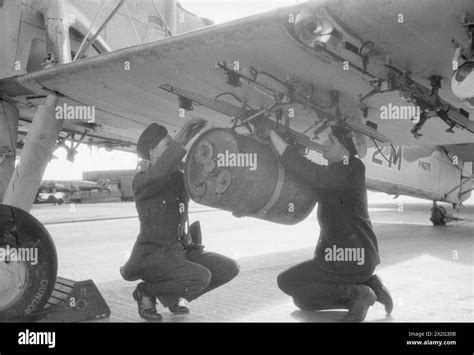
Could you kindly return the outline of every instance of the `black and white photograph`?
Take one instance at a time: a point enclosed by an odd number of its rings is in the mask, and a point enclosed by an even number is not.
[[[132,322],[149,329],[184,329],[186,323],[239,325],[244,329],[255,324],[284,324],[288,331],[302,323],[322,329],[385,329],[404,325],[392,343],[407,352],[428,351],[453,352],[468,344],[472,355],[474,344],[462,327],[474,323],[474,194],[474,0],[0,0],[0,323],[4,338],[18,349],[59,350],[63,323],[80,324],[84,331],[113,325],[125,333]],[[0,355],[14,354],[1,346]]]

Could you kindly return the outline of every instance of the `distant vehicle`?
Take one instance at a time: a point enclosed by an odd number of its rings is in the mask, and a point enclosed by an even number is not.
[[[62,193],[57,193],[53,194],[49,193],[44,193],[38,192],[37,197],[36,195],[34,204],[49,204],[60,205],[64,203],[64,194]]]
[[[74,193],[83,191],[102,190],[107,189],[107,186],[94,182],[83,180],[43,180],[37,193],[34,203],[38,204],[43,203],[51,203],[59,205],[67,201]]]
[[[133,179],[136,173],[136,169],[130,169],[128,170],[118,170],[96,171],[87,171],[83,172],[83,179],[90,181],[97,181],[97,184],[102,185],[106,185],[112,191],[120,191],[121,201],[133,201],[134,197],[133,193],[132,184]]]

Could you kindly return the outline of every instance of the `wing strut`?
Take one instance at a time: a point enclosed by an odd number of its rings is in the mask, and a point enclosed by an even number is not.
[[[97,38],[105,27],[110,21],[114,16],[115,14],[123,4],[126,0],[120,0],[120,1],[104,22],[101,26],[96,32],[92,38],[88,41],[88,36],[89,36],[93,26],[104,4],[104,2],[102,5],[92,23],[90,28],[88,32],[84,38],[79,49],[74,57],[73,61],[77,60],[85,51],[90,45],[92,45]]]

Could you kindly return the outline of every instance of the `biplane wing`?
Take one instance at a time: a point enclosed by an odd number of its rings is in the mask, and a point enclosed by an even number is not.
[[[442,1],[411,1],[383,2],[368,0],[347,2],[333,1],[300,4],[165,39],[104,54],[48,69],[0,81],[0,90],[11,97],[45,94],[49,92],[60,93],[61,101],[76,105],[94,106],[97,111],[96,125],[118,132],[134,141],[143,127],[154,121],[164,124],[174,132],[191,116],[203,116],[217,126],[231,126],[236,119],[246,120],[262,112],[268,116],[278,112],[276,119],[298,134],[305,134],[308,141],[318,142],[317,130],[326,122],[341,120],[352,123],[351,128],[364,123],[363,131],[380,144],[421,145],[449,145],[473,143],[474,110],[465,107],[449,90],[449,82],[452,72],[453,41],[464,42],[467,30],[461,25],[461,16],[474,12],[474,6],[470,0]],[[417,99],[430,116],[417,138],[411,132],[416,122],[412,119],[381,119],[381,107],[388,104],[411,107],[417,104]],[[321,44],[308,37],[317,34],[318,29],[308,32],[304,19],[309,13],[314,26],[330,26],[334,37]],[[440,77],[435,102],[431,95],[430,79],[432,75]],[[447,110],[448,120],[435,117],[440,109]],[[406,83],[407,71],[411,86]],[[450,124],[453,132],[446,131]],[[398,23],[401,14],[404,22]],[[382,86],[386,80],[388,89]]]

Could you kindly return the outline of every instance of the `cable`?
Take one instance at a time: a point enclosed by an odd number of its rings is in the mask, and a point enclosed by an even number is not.
[[[219,94],[213,99],[216,101],[217,101],[219,97],[226,95],[230,95],[231,96],[235,99],[240,103],[242,103],[242,101],[234,94],[230,92],[225,92],[220,94]]]
[[[284,82],[271,74],[268,73],[264,71],[261,71],[256,73],[261,74],[262,74],[267,76],[285,86],[290,92],[292,91],[296,91],[294,87]],[[334,104],[333,100],[329,105],[322,105],[318,103],[317,103],[310,99],[306,97],[305,96],[305,101],[306,101],[315,106],[322,109],[327,109],[332,108]],[[287,103],[291,103],[291,99],[290,101]],[[306,105],[307,107],[307,102]]]
[[[383,157],[389,164],[391,163],[389,159],[388,160],[382,151],[381,151],[374,138],[372,137],[371,139],[379,152]],[[393,148],[393,145],[392,146]]]
[[[173,35],[169,28],[169,27],[159,9],[155,1],[156,0],[152,0],[152,2],[160,18],[164,25],[166,30],[168,33],[171,38]]]
[[[362,56],[362,52],[365,47],[370,46],[369,49],[369,51],[364,55],[367,56],[372,53],[375,47],[374,43],[373,42],[369,40],[369,41],[364,42],[359,49],[359,53],[358,54]]]
[[[285,86],[290,92],[292,91],[296,91],[294,87],[285,82],[281,80],[275,76],[264,71],[258,71],[254,69],[258,76],[259,74],[264,75],[272,79]],[[334,103],[333,101],[328,105],[322,105],[315,102],[305,97],[306,101],[310,101],[310,104],[323,109],[327,109],[333,107]],[[291,99],[289,102],[284,104],[286,104],[291,103]]]
[[[140,45],[142,42],[139,35],[134,23],[130,12],[128,8],[127,3],[124,3],[126,11],[127,11],[129,20],[136,35],[137,39]]]
[[[392,143],[391,142],[391,147],[394,154],[396,157],[396,150]]]
[[[219,94],[213,99],[216,101],[218,101],[218,98],[225,95],[229,95],[231,96],[237,101],[241,104],[244,103],[241,99],[234,94],[230,92],[225,92],[220,94]],[[254,110],[253,108],[246,103],[245,102],[245,107],[250,110]]]

